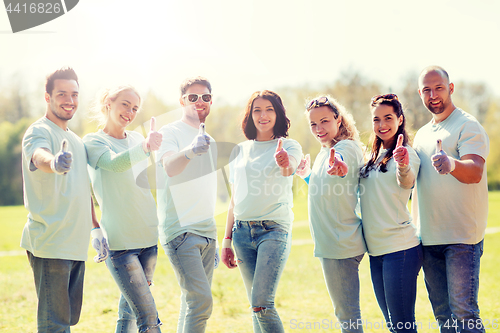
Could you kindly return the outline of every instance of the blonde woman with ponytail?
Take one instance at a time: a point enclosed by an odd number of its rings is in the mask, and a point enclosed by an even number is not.
[[[89,134],[83,138],[87,152],[89,171],[95,195],[102,212],[100,224],[108,241],[110,251],[105,263],[121,292],[119,304],[116,332],[144,332],[153,333],[160,332],[160,322],[153,297],[150,290],[157,259],[158,224],[155,201],[149,189],[138,186],[136,178],[147,166],[146,160],[151,152],[159,149],[162,139],[162,135],[155,131],[155,119],[151,118],[151,129],[146,139],[137,132],[126,130],[126,127],[132,123],[140,109],[141,99],[139,94],[132,86],[121,86],[114,89],[107,89],[101,93],[93,108],[94,117],[102,127],[95,133]],[[100,230],[94,229],[92,233],[100,233]]]

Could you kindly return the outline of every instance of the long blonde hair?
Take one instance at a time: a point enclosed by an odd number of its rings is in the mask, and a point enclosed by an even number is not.
[[[141,104],[142,100],[140,95],[134,87],[130,85],[121,85],[114,88],[107,88],[98,93],[97,97],[93,103],[90,109],[91,119],[97,122],[99,127],[103,127],[106,123],[109,116],[109,111],[108,106],[109,102],[114,102],[120,93],[126,91],[131,91],[135,93],[139,98],[139,105]]]

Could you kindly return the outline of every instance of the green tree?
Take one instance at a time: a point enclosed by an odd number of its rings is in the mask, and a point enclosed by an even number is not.
[[[21,170],[22,154],[22,139],[27,128],[29,127],[33,120],[27,118],[23,118],[14,124],[6,121],[0,123],[0,205],[19,205],[23,203],[22,176]]]

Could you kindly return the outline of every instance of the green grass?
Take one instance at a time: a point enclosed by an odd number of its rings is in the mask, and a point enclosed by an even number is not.
[[[313,257],[313,247],[307,221],[307,201],[299,184],[294,207],[295,217],[293,232],[294,245],[277,293],[276,305],[287,332],[301,331],[312,332],[340,332],[335,329],[315,329],[292,329],[292,324],[307,324],[336,322],[331,302],[326,289],[319,261]],[[32,273],[25,255],[0,256],[0,332],[36,332],[36,299]],[[104,264],[96,264],[91,260],[95,252],[89,248],[89,260],[86,269],[83,310],[80,321],[71,332],[114,332],[119,292]],[[208,324],[207,332],[252,332],[249,306],[241,277],[238,270],[230,270],[221,265],[215,272],[213,281],[214,309]],[[482,317],[490,329],[494,321],[498,324],[500,317],[500,289],[497,284],[499,277],[497,261],[500,256],[500,233],[486,234],[484,255],[482,259],[479,302]],[[174,332],[178,316],[180,291],[169,261],[163,251],[159,251],[158,261],[153,292],[164,332]],[[0,239],[0,251],[21,251],[19,241],[26,218],[26,210],[21,206],[11,207],[0,207],[0,215],[2,219]],[[367,256],[365,256],[360,267],[361,293],[361,309],[364,320],[372,323],[373,329],[364,329],[367,333],[388,332],[376,327],[384,321],[374,296],[371,284]],[[432,332],[429,326],[433,319],[423,280],[420,273],[416,309],[416,320],[423,325],[419,332]],[[500,192],[489,192],[489,216],[488,227],[500,227]],[[220,239],[223,234],[221,226],[225,225],[225,214],[217,216]]]

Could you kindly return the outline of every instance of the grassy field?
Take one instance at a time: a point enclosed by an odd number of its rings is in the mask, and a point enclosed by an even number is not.
[[[319,261],[313,257],[313,247],[307,221],[307,204],[304,195],[297,195],[294,209],[295,215],[292,251],[277,292],[276,305],[287,332],[303,331],[312,332],[341,332],[334,327],[336,322],[332,305],[325,286]],[[20,237],[26,218],[26,212],[23,206],[11,207],[0,207],[1,224],[0,243],[0,273],[0,332],[36,332],[36,298],[32,273],[25,255],[19,245]],[[71,331],[79,333],[114,332],[119,292],[104,264],[95,264],[91,259],[95,254],[90,248],[86,270],[83,308],[80,322]],[[223,265],[215,271],[213,283],[214,310],[206,332],[252,332],[249,306],[239,270],[229,270]],[[485,238],[485,248],[481,267],[479,304],[481,308],[481,315],[489,331],[498,331],[500,316],[500,288],[497,283],[500,277],[497,264],[500,253],[500,192],[490,192],[489,232]],[[159,251],[155,282],[152,289],[163,325],[162,332],[175,332],[178,312],[180,291],[169,261],[163,251]],[[365,255],[360,268],[362,317],[366,321],[365,332],[389,332],[381,327],[383,318],[375,299],[370,279],[368,259]],[[421,273],[419,279],[416,317],[422,332],[437,332]],[[217,222],[221,239],[225,216],[218,215]],[[7,255],[5,251],[14,251]]]

